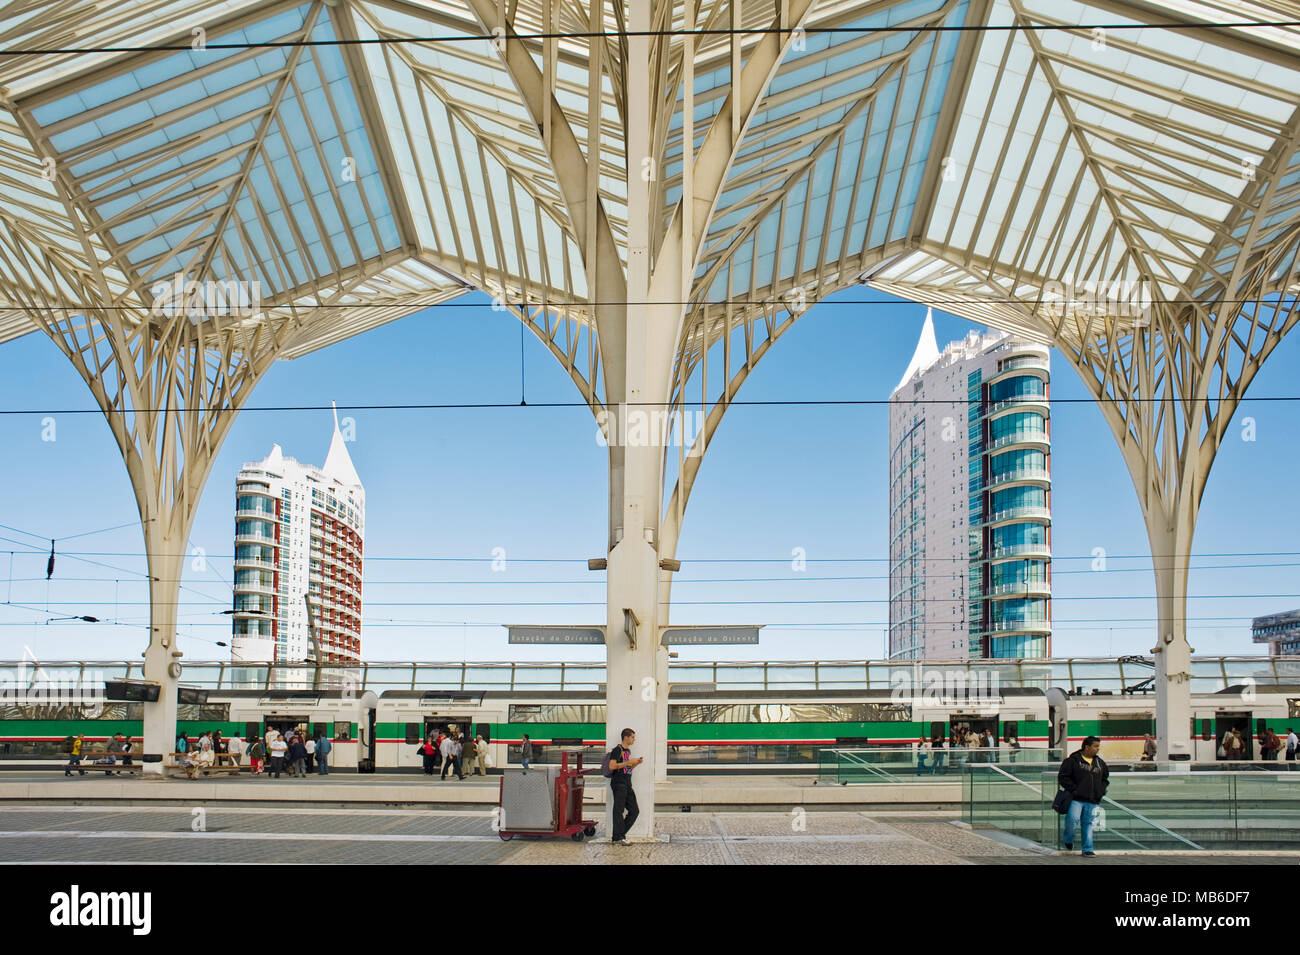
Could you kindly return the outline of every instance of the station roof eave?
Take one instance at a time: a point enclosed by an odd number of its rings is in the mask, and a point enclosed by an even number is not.
[[[174,274],[258,282],[266,315],[298,323],[281,354],[293,358],[476,288],[592,323],[584,252],[548,142],[521,83],[485,34],[471,0],[227,0],[195,13],[179,0],[82,1],[10,17],[0,35],[0,69],[0,341],[32,331],[35,308],[75,308],[90,296],[142,310],[153,286]],[[1291,20],[1293,4],[1102,0],[824,0],[814,3],[733,148],[699,247],[681,360],[693,361],[735,325],[706,317],[706,305],[752,322],[796,292],[813,302],[858,281],[1041,341],[1098,334],[1087,321],[1068,321],[1043,305],[1045,284],[1141,287],[1156,302],[1211,301],[1232,280],[1243,241],[1265,251],[1300,227],[1300,30],[1290,26],[1204,27],[1206,20]],[[733,47],[728,0],[698,0],[692,25],[679,1],[662,8],[670,30],[659,65],[651,232],[661,239],[681,204],[687,130],[698,149],[728,101],[734,58],[749,55],[772,25],[771,4],[743,4],[740,42]],[[625,24],[612,4],[601,9],[603,41],[591,45],[586,10],[523,0],[510,6],[514,34],[556,33],[548,88],[584,159],[593,147],[599,205],[622,264],[627,254],[626,92],[619,69],[606,69],[589,90],[591,51],[617,67]],[[40,274],[24,267],[24,259],[48,253],[58,264]],[[694,64],[684,66],[685,30],[696,27]],[[544,40],[526,39],[539,64]]]

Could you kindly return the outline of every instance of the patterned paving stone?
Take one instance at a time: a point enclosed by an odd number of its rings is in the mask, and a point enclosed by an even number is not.
[[[899,864],[932,865],[999,864],[1114,866],[1160,864],[1193,865],[1298,864],[1300,856],[1105,853],[1089,861],[1074,855],[1048,855],[1008,846],[934,816],[893,815],[880,820],[862,812],[808,812],[801,820],[805,828],[796,830],[786,812],[660,813],[658,828],[667,841],[613,847],[600,836],[580,844],[564,839],[501,841],[491,829],[491,814],[480,810],[245,808],[210,808],[202,818],[206,830],[193,832],[194,813],[185,807],[72,806],[0,807],[0,863],[101,863],[546,864],[607,865],[708,864]]]
[[[992,856],[1024,856],[1032,853],[1003,844],[974,832],[961,829],[946,822],[890,822],[891,827],[898,832],[912,836],[929,844],[968,858]]]

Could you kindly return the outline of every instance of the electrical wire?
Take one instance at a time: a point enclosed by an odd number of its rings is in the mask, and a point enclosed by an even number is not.
[[[73,47],[14,48],[0,50],[2,56],[38,56],[95,53],[201,52],[208,50],[242,50],[321,47],[357,47],[414,44],[449,44],[475,42],[565,40],[624,40],[634,38],[694,37],[698,38],[822,35],[985,33],[1040,33],[1063,32],[1087,35],[1099,30],[1119,32],[1149,29],[1181,32],[1253,29],[1282,29],[1300,26],[1300,20],[1256,20],[1225,22],[1174,22],[1152,23],[1114,22],[1087,24],[950,24],[944,23],[901,25],[841,26],[819,25],[736,28],[709,28],[575,32],[549,32],[469,33],[404,37],[396,36],[227,42],[205,42],[197,50],[192,40],[176,44]]]
[[[133,415],[150,413],[187,414],[222,414],[312,412],[330,411],[332,406],[310,405],[247,406],[240,408],[221,408],[208,406],[112,409],[90,408],[0,408],[0,415]],[[452,410],[551,409],[592,408],[585,400],[527,403],[501,402],[449,402],[352,404],[339,406],[339,411],[419,411]],[[969,401],[937,399],[818,399],[732,399],[725,401],[726,407],[861,407],[899,405],[918,405],[969,406]],[[637,401],[617,403],[608,407],[647,408],[665,408],[690,407],[694,403],[679,401]],[[1300,396],[1279,395],[1275,396],[1244,396],[1238,405],[1252,402],[1283,403],[1300,402]],[[1071,398],[1043,396],[1043,402],[1052,406],[1098,404],[1092,397]],[[1165,404],[1169,397],[1139,398],[1125,398],[1127,404]]]

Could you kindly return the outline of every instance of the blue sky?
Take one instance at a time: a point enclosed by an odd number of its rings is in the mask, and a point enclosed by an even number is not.
[[[363,653],[368,660],[599,659],[597,648],[509,647],[501,623],[596,623],[603,620],[603,575],[586,571],[585,559],[603,554],[606,528],[606,456],[586,409],[348,410],[353,404],[519,401],[519,325],[482,304],[430,309],[306,357],[275,365],[251,397],[252,406],[337,404],[356,424],[351,454],[368,492]],[[878,659],[886,624],[888,424],[884,405],[732,407],[710,447],[686,514],[672,614],[673,623],[764,623],[760,647],[682,648],[683,659]],[[42,441],[42,420],[52,409],[93,408],[91,394],[62,354],[40,334],[0,346],[0,408],[34,412],[0,415],[0,525],[57,540],[127,523],[125,528],[61,542],[54,581],[44,581],[48,542],[0,527],[0,658],[17,659],[28,646],[42,660],[136,658],[146,644],[147,594],[136,507],[116,445],[100,415],[56,414],[56,441]],[[1136,495],[1113,438],[1094,405],[1059,401],[1087,396],[1073,370],[1053,353],[1054,655],[1105,655],[1148,651],[1154,635],[1151,562]],[[1191,643],[1199,654],[1259,653],[1249,637],[1249,617],[1300,606],[1300,510],[1295,503],[1299,404],[1248,400],[1239,411],[1216,462],[1203,502],[1190,584]],[[911,303],[855,304],[881,295],[858,287],[813,307],[759,364],[739,395],[744,400],[886,399],[911,357],[926,309]],[[191,543],[207,553],[207,570],[187,570],[180,631],[190,659],[221,659],[217,640],[228,639],[232,548],[234,477],[243,462],[262,460],[275,442],[290,456],[320,465],[333,427],[327,411],[242,413],[221,450],[202,499]],[[577,391],[554,359],[530,338],[526,348],[528,401],[575,401]],[[1250,390],[1253,396],[1297,395],[1300,335],[1277,348]],[[975,326],[935,311],[939,347]],[[112,623],[43,623],[51,615],[95,615]],[[506,550],[505,572],[490,569],[494,547]],[[806,572],[791,570],[791,551],[807,552]],[[1097,546],[1107,553],[1106,571],[1090,569]],[[1254,418],[1254,441],[1242,440],[1246,416]]]

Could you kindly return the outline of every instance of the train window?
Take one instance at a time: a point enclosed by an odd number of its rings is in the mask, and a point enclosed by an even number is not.
[[[1300,718],[1300,699],[1294,698],[1287,698],[1287,717],[1293,719]]]
[[[407,722],[405,725],[405,743],[414,745],[420,742],[420,724],[415,722]]]
[[[316,722],[312,724],[311,734],[313,739],[318,739],[325,735],[326,729],[326,724],[322,722]]]
[[[1204,741],[1212,740],[1214,736],[1212,725],[1212,720],[1208,718],[1202,718],[1201,723],[1201,739]]]
[[[1007,721],[1003,723],[1003,738],[1006,739],[1018,738],[1018,721]]]
[[[933,739],[938,738],[942,738],[946,736],[945,725],[943,721],[930,721],[930,737]]]
[[[491,742],[491,723],[478,723],[476,726],[476,735],[480,736],[485,742]]]

